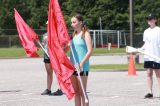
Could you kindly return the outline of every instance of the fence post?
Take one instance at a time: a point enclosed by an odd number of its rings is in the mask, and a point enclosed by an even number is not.
[[[12,37],[8,36],[9,45],[9,49],[11,46],[11,38]]]
[[[96,48],[96,41],[95,30],[93,30],[93,40],[94,48]]]
[[[124,31],[124,41],[126,47],[126,35]]]
[[[119,45],[120,41],[119,43],[120,38],[119,40],[120,35],[120,31],[118,29],[117,34],[117,38],[118,36],[117,40],[118,48],[120,47],[120,43]]]

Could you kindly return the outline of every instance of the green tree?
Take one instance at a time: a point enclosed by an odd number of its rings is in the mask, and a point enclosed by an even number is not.
[[[28,7],[28,5],[27,1],[21,0],[1,0],[0,3],[0,21],[1,19],[0,24],[0,28],[5,29],[11,29],[15,28],[14,14],[14,10],[12,9],[16,8],[24,18],[25,19],[27,19],[30,15],[29,16],[30,11]]]
[[[122,29],[128,29],[128,0],[124,0],[123,2],[120,0],[115,0],[117,1],[111,0],[97,0],[96,3],[96,4],[93,8],[90,13],[90,17],[93,18],[94,22],[96,22],[94,26],[97,29],[99,25],[99,17],[103,18],[102,19],[103,29],[113,29],[111,30],[117,29],[115,30]]]
[[[112,30],[129,30],[129,0],[78,0],[59,0],[60,6],[61,8],[67,24],[68,28],[70,28],[70,20],[72,16],[76,13],[79,13],[83,15],[86,22],[87,21],[88,28],[91,29],[99,29],[99,19],[101,16],[102,20],[102,25],[103,29]],[[46,23],[48,15],[48,8],[49,0],[0,0],[0,28],[3,29],[14,29],[16,28],[14,18],[14,13],[13,8],[16,8],[23,18],[32,28],[37,29],[45,29],[46,27]],[[134,0],[134,16],[135,24],[134,22],[135,28],[135,32],[143,32],[148,26],[145,18],[148,14],[152,12],[156,14],[159,18],[160,16],[160,7],[159,9],[160,1],[158,0]]]
[[[31,14],[30,12],[31,16],[29,20],[29,24],[32,26],[34,27],[32,28],[41,29],[46,28],[46,22],[48,19],[48,8],[49,0],[41,0],[43,1],[37,0],[30,0],[29,6],[30,10]]]
[[[142,32],[148,27],[147,23],[146,18],[149,14],[150,13],[154,13],[154,14],[158,16],[156,17],[160,17],[160,11],[159,13],[160,9],[159,7],[160,5],[160,1],[158,0],[136,0],[135,3],[135,9],[134,7],[135,11],[134,9],[135,13],[134,11],[135,15],[134,17],[135,21],[135,32]]]

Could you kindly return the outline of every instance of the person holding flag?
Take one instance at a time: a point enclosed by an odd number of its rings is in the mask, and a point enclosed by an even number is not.
[[[47,74],[47,89],[43,91],[45,92],[41,93],[41,95],[51,95],[52,93],[51,94],[51,89],[53,78],[53,71],[52,66],[51,66],[49,57],[48,53],[47,38],[48,36],[46,32],[43,36],[42,43],[43,46],[45,51],[44,54],[44,61],[45,67]],[[63,95],[63,91],[62,93],[61,89],[57,89],[57,91],[52,94],[58,96]],[[48,24],[48,21],[45,23]]]
[[[70,44],[72,51],[70,55],[70,59],[73,64],[75,65],[77,63],[79,64],[80,70],[81,71],[80,74],[82,80],[83,88],[84,86],[84,91],[86,92],[88,76],[89,72],[89,59],[92,53],[92,42],[89,31],[88,30],[85,23],[84,24],[83,18],[79,13],[71,18],[71,27],[72,27],[74,31],[72,35],[72,39]],[[89,106],[89,100],[87,104],[85,101],[85,98],[83,93],[81,85],[77,77],[77,76],[79,72],[75,71],[71,77],[72,84],[75,92],[75,106],[81,106],[81,104],[83,104],[83,106]],[[88,100],[88,97],[87,98]],[[81,102],[82,100],[82,103]]]
[[[150,13],[147,18],[147,22],[149,26],[150,27],[146,29],[143,34],[143,38],[144,44],[140,49],[147,53],[155,56],[160,57],[160,27],[157,26],[157,23],[158,19],[156,15],[152,13]],[[153,93],[152,89],[153,85],[153,71],[155,72],[157,79],[159,88],[160,90],[160,61],[150,57],[146,55],[144,57],[144,68],[146,69],[147,73],[147,82],[149,91],[148,92],[144,97],[145,98],[153,98]]]
[[[34,31],[34,30],[29,27],[22,18],[16,9],[14,7],[14,12],[15,20],[17,28],[18,34],[20,38],[22,44],[25,50],[27,57],[39,57],[39,55],[37,53],[38,49],[35,44],[34,41],[36,41],[42,48],[45,52],[44,57],[44,61],[47,74],[47,89],[42,93],[40,94],[44,95],[48,95],[51,94],[51,88],[53,76],[52,77],[53,72],[52,72],[53,70],[51,66],[49,57],[48,52],[47,37],[47,33],[43,34],[45,35],[43,41],[43,48],[40,42],[39,41],[38,36]],[[54,95],[62,95],[63,93],[59,88],[57,91],[52,94]],[[48,24],[48,23],[49,22],[45,23]]]

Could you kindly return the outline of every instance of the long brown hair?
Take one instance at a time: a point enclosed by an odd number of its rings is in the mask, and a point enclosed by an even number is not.
[[[79,14],[77,14],[72,17],[74,17],[79,21],[83,22],[82,23],[82,38],[86,37],[85,36],[86,31],[88,31],[87,25],[86,25],[85,21],[84,21],[82,16]],[[73,36],[78,33],[75,31],[73,32]]]

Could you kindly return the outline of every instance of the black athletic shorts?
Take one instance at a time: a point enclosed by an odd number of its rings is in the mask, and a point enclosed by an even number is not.
[[[44,59],[44,63],[50,63],[50,59]]]
[[[156,69],[160,69],[160,63],[159,63],[152,61],[145,61],[144,64],[144,68],[149,68]]]
[[[88,74],[88,71],[82,71],[81,73],[80,71],[80,76],[88,76],[89,72]],[[73,75],[79,76],[78,75],[77,71],[74,71]]]

